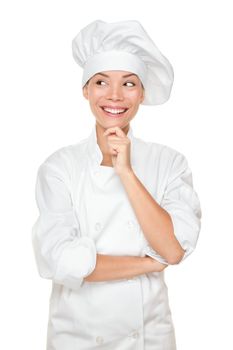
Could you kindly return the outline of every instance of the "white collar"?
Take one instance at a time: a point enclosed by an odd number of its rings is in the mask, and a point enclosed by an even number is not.
[[[91,160],[94,166],[96,167],[100,166],[101,163],[103,159],[103,155],[97,141],[96,124],[93,127],[91,132],[88,138],[88,153]],[[133,167],[135,158],[133,155],[134,152],[133,152],[135,140],[135,138],[133,134],[133,130],[131,125],[129,125],[129,129],[127,135],[131,142],[131,164]]]

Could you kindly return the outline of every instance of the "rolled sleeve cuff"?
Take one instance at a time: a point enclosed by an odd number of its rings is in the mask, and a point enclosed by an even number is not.
[[[84,277],[92,273],[95,268],[96,264],[96,247],[94,242],[91,238],[87,237],[81,237],[73,241],[68,243],[63,249],[60,255],[57,265],[56,271],[54,277],[54,281],[57,283],[66,284],[66,286],[72,289],[79,289],[83,282]]]
[[[167,261],[158,254],[157,254],[155,250],[154,250],[148,245],[144,248],[143,252],[143,256],[145,256],[146,255],[151,257],[152,258],[153,258],[161,263],[168,265],[169,265]]]

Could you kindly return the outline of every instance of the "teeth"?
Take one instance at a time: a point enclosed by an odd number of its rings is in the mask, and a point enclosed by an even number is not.
[[[121,113],[127,110],[125,109],[117,109],[103,108],[104,110],[113,114],[116,114]]]

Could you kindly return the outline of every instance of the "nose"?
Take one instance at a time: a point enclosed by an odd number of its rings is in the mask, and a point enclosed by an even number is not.
[[[117,86],[113,86],[111,87],[110,87],[108,92],[108,96],[107,98],[111,100],[123,100],[123,92],[121,88],[122,87]]]

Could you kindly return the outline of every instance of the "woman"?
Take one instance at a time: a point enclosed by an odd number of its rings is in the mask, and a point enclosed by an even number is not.
[[[51,154],[39,167],[36,185],[36,199],[40,214],[32,229],[33,243],[38,269],[41,277],[51,279],[53,283],[51,292],[47,341],[47,350],[103,349],[176,350],[175,333],[168,298],[167,287],[164,281],[164,269],[170,265],[180,263],[195,249],[200,229],[201,211],[199,199],[193,187],[191,171],[184,155],[170,147],[153,142],[146,142],[134,136],[130,123],[137,113],[140,104],[151,105],[162,104],[168,100],[173,82],[173,71],[169,62],[160,52],[138,21],[125,21],[110,23],[97,20],[82,29],[72,42],[73,55],[77,63],[84,68],[82,81],[83,95],[88,101],[96,122],[89,136],[75,144],[64,147]]]

